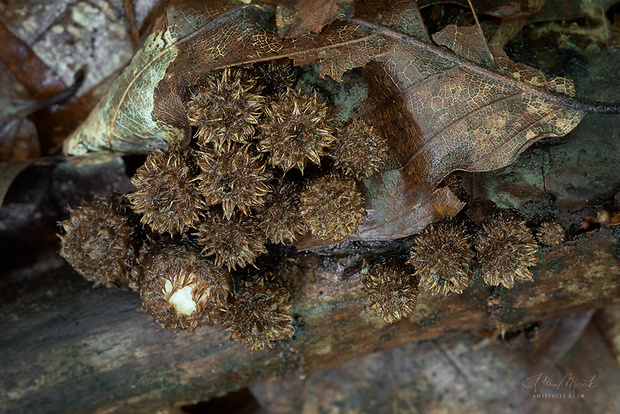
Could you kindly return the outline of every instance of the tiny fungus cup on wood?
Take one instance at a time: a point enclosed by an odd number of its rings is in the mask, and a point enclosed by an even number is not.
[[[420,280],[420,287],[435,294],[461,293],[469,284],[474,276],[472,268],[474,257],[474,253],[468,238],[459,224],[451,220],[445,220],[431,224],[426,227],[415,241],[411,249],[411,257],[407,262],[416,269],[416,274]]]
[[[532,273],[528,268],[537,264],[539,259],[535,254],[539,249],[532,232],[526,225],[525,221],[512,212],[503,212],[488,217],[482,225],[482,229],[478,234],[474,244],[477,252],[481,275],[485,282],[493,286],[502,285],[507,288],[513,288],[515,281],[532,281]]]

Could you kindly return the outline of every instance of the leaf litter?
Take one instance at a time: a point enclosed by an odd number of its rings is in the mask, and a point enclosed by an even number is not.
[[[430,37],[415,2],[387,6],[381,2],[355,3],[355,15],[351,18],[351,4],[338,8],[331,2],[324,2],[325,19],[318,23],[298,22],[295,30],[277,19],[283,5],[233,3],[221,0],[208,2],[172,1],[141,48],[88,118],[65,142],[64,151],[78,162],[86,163],[128,153],[145,152],[185,142],[191,137],[185,106],[187,90],[209,72],[219,69],[290,58],[295,66],[316,65],[320,76],[342,81],[345,73],[362,67],[370,98],[361,106],[359,116],[378,128],[387,139],[390,150],[390,169],[371,180],[365,180],[368,218],[351,240],[391,239],[411,235],[442,216],[454,216],[464,205],[448,188],[438,186],[452,171],[488,171],[511,164],[527,147],[543,138],[564,136],[578,124],[587,111],[617,112],[617,105],[589,105],[573,99],[575,92],[572,80],[560,77],[548,79],[538,70],[510,60],[499,45],[488,45],[476,27],[449,26]],[[298,243],[299,248],[316,247],[316,242]]]

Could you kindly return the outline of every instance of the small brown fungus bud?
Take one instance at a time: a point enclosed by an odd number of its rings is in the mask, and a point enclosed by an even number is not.
[[[431,292],[433,295],[440,294],[446,295],[451,292],[460,294],[469,284],[473,277],[472,267],[474,255],[469,241],[461,226],[451,220],[444,219],[428,226],[419,234],[410,250],[411,258],[406,262],[415,267],[415,275],[419,277],[419,287]]]
[[[230,270],[239,267],[243,268],[248,264],[252,264],[259,255],[266,252],[265,244],[266,238],[253,217],[235,213],[228,221],[218,209],[212,209],[205,214],[205,218],[197,229],[196,234],[197,241],[203,249],[203,253],[207,255],[215,255],[215,265],[220,266],[225,266]]]
[[[318,239],[331,240],[342,240],[355,231],[362,222],[366,214],[364,206],[364,196],[358,188],[355,180],[344,178],[335,173],[310,179],[300,196],[301,206],[301,214],[306,228],[310,230],[313,236]]]
[[[118,194],[112,194],[106,198],[94,194],[92,202],[82,201],[81,206],[70,211],[70,218],[60,223],[64,230],[65,234],[60,236],[61,242],[60,255],[66,259],[83,277],[97,285],[115,286],[127,286],[130,280],[132,267],[136,260],[136,252],[139,233],[136,228],[139,224],[136,217]]]
[[[260,93],[253,80],[249,79],[240,71],[225,69],[222,73],[221,79],[215,80],[206,79],[206,82],[190,100],[188,104],[188,117],[190,124],[198,127],[197,137],[199,145],[204,146],[211,144],[218,154],[229,150],[232,142],[246,144],[250,142],[254,134],[256,126],[264,105],[264,98]]]
[[[258,219],[258,225],[265,235],[275,243],[281,243],[286,240],[295,241],[297,235],[302,233],[306,230],[300,216],[300,199],[299,195],[300,189],[297,183],[282,178],[275,183],[273,191],[266,195],[265,204],[256,210],[256,215]]]
[[[596,220],[599,224],[604,225],[609,224],[612,218],[612,216],[610,212],[606,210],[601,210],[599,211],[598,211],[596,216]]]
[[[368,178],[379,172],[382,166],[387,159],[388,148],[386,139],[375,132],[373,127],[362,120],[355,118],[336,132],[336,140],[330,148],[330,153],[334,159],[334,166],[342,171],[346,174],[358,179],[363,178]]]
[[[417,285],[416,279],[408,267],[402,264],[395,262],[376,264],[369,269],[364,271],[365,275],[363,279],[363,291],[366,295],[366,301],[365,305],[367,309],[372,309],[376,315],[380,317],[388,323],[393,323],[402,318],[406,318],[410,315],[417,304],[417,296],[419,292]]]
[[[213,324],[228,304],[228,297],[231,292],[233,284],[230,274],[200,254],[199,250],[188,243],[155,243],[142,249],[140,266],[134,270],[135,280],[132,287],[139,292],[142,302],[142,310],[152,316],[155,323],[174,332],[181,330],[191,332],[203,324]]]
[[[308,162],[319,165],[325,150],[334,140],[328,117],[328,107],[318,101],[316,93],[312,95],[308,94],[302,95],[289,88],[283,95],[274,100],[265,109],[265,117],[261,124],[261,133],[259,137],[258,150],[270,153],[270,163],[275,167],[281,168],[286,172],[293,168],[297,168],[303,172]]]
[[[536,232],[536,238],[541,244],[549,246],[554,245],[560,244],[566,241],[567,237],[566,232],[560,224],[556,222],[544,221],[539,227]]]
[[[531,272],[528,268],[537,264],[539,260],[535,255],[539,247],[535,241],[531,230],[527,227],[525,222],[514,214],[505,212],[491,216],[484,221],[475,241],[475,246],[482,277],[487,284],[494,286],[502,285],[507,288],[512,288],[516,280],[533,281]]]
[[[135,192],[127,195],[135,212],[142,214],[141,221],[144,225],[148,225],[154,232],[165,233],[183,232],[188,228],[194,227],[200,220],[202,214],[201,210],[205,208],[204,201],[198,192],[193,176],[182,152],[174,150],[167,152],[156,150],[148,154],[145,164],[139,168],[131,180],[136,188]]]
[[[269,182],[270,176],[265,170],[264,164],[244,150],[239,150],[219,155],[215,154],[209,151],[201,152],[198,156],[198,162],[201,172],[197,179],[198,183],[198,191],[204,196],[207,205],[213,205],[221,203],[226,218],[230,219],[236,207],[247,215],[250,207],[261,206],[264,202],[264,198],[270,190]]]
[[[254,350],[260,350],[267,346],[272,347],[270,341],[275,341],[283,339],[293,334],[292,318],[288,313],[292,303],[289,293],[286,289],[273,282],[269,282],[263,278],[256,278],[245,282],[235,290],[234,296],[231,300],[227,310],[221,317],[221,323],[224,328],[231,332],[231,341],[235,340]]]

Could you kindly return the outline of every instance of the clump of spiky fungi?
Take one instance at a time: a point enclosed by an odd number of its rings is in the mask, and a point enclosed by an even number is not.
[[[483,222],[482,227],[477,236],[474,245],[477,252],[478,262],[482,277],[487,284],[494,286],[502,285],[507,288],[513,288],[515,281],[533,281],[529,267],[536,265],[540,259],[534,255],[539,247],[536,243],[531,230],[527,227],[525,222],[515,214],[508,212],[502,212],[489,217]]]
[[[141,166],[131,180],[137,190],[127,195],[135,212],[141,214],[141,221],[144,225],[148,225],[153,231],[160,233],[170,232],[168,233],[182,232],[197,225],[202,215],[202,211],[205,207],[204,200],[198,192],[191,169],[187,162],[187,154],[178,150],[163,151],[155,150],[148,154],[145,164]]]
[[[309,162],[319,165],[321,157],[325,154],[325,150],[335,139],[332,134],[332,129],[329,124],[328,109],[327,105],[319,102],[316,94],[301,94],[289,88],[284,94],[272,100],[270,104],[265,107],[264,116],[261,122],[261,130],[257,146],[260,151],[269,153],[271,165],[282,169],[286,172],[293,168],[299,169],[302,173]]]
[[[287,313],[293,303],[286,289],[273,281],[269,281],[264,278],[254,277],[245,281],[235,289],[234,297],[230,301],[226,312],[222,314],[220,321],[222,326],[231,332],[231,341],[236,340],[253,350],[260,350],[267,346],[271,348],[271,341],[281,340],[295,332],[291,323],[292,317]]]
[[[393,261],[385,263],[376,264],[371,267],[365,267],[363,271],[363,291],[366,296],[365,308],[374,310],[374,313],[388,323],[392,323],[403,318],[407,318],[410,315],[417,304],[417,297],[419,293],[416,278],[412,276],[411,271],[406,265]]]
[[[214,255],[215,265],[220,266],[225,266],[230,270],[239,267],[243,268],[248,264],[254,263],[256,257],[265,252],[266,235],[260,230],[254,217],[244,215],[238,212],[232,215],[230,219],[225,218],[220,209],[212,208],[205,213],[205,217],[196,230],[195,235],[197,242],[202,248],[205,255]]]
[[[204,196],[207,205],[222,204],[225,217],[229,220],[236,208],[248,215],[250,207],[256,207],[264,204],[264,198],[271,189],[268,182],[271,176],[265,171],[265,165],[258,157],[254,157],[246,150],[239,148],[238,150],[219,155],[208,150],[198,153],[197,162],[201,172],[197,178],[199,192]]]
[[[174,332],[181,330],[191,332],[201,325],[214,323],[227,306],[233,283],[232,278],[229,273],[202,255],[197,247],[186,241],[149,242],[141,249],[140,264],[134,268],[134,281],[131,287],[140,294],[142,305],[141,310],[151,315],[155,323]]]
[[[359,189],[355,180],[344,178],[337,174],[329,174],[310,179],[300,195],[301,208],[300,212],[305,226],[315,238],[326,240],[342,240],[355,231],[362,222],[366,213],[364,206],[364,197]]]
[[[217,153],[227,152],[233,142],[244,144],[249,144],[253,136],[265,103],[265,99],[262,95],[260,88],[256,88],[256,81],[247,77],[241,70],[224,69],[219,79],[206,79],[204,84],[199,89],[190,99],[187,105],[188,109],[188,119],[191,125],[198,127],[196,135],[199,145],[205,147],[212,145]]]
[[[556,222],[546,221],[541,223],[536,232],[536,238],[541,244],[549,246],[563,243],[567,237],[566,232],[562,226]]]
[[[300,217],[300,209],[299,184],[294,181],[281,178],[273,184],[273,190],[266,196],[264,205],[256,209],[256,215],[258,219],[258,227],[266,236],[270,240],[275,243],[283,243],[287,240],[292,242],[296,240],[297,235],[305,232],[305,227]]]
[[[94,193],[92,201],[88,202],[82,201],[79,207],[70,211],[70,219],[60,222],[65,234],[60,236],[61,242],[60,255],[66,259],[83,277],[97,285],[104,285],[109,287],[113,285],[124,287],[128,286],[131,276],[131,269],[135,265],[139,243],[139,236],[136,228],[139,224],[136,216],[118,194],[112,194],[107,197],[101,197]]]
[[[411,257],[407,262],[415,268],[415,274],[419,279],[419,286],[435,295],[440,294],[446,295],[451,292],[460,294],[469,284],[473,276],[472,266],[474,255],[469,241],[461,226],[449,219],[444,219],[426,227],[418,236],[410,250]]]
[[[349,175],[357,179],[364,178],[368,178],[378,173],[387,159],[388,148],[387,141],[384,137],[376,133],[371,125],[360,119],[355,118],[336,130],[336,139],[328,151],[334,160],[334,167],[342,171],[345,175]]]

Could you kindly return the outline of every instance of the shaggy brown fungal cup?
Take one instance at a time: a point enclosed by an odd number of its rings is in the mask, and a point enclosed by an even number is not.
[[[357,179],[364,178],[368,178],[378,173],[387,159],[388,148],[386,139],[375,132],[373,127],[361,119],[355,118],[342,127],[337,129],[336,134],[336,140],[332,145],[329,150],[334,160],[334,166],[344,173]]]
[[[536,238],[541,244],[549,246],[554,245],[560,244],[566,241],[567,237],[566,232],[560,224],[556,222],[544,221],[539,227],[536,232]]]
[[[148,154],[145,164],[139,168],[131,180],[137,190],[127,195],[135,212],[142,215],[141,221],[144,225],[148,225],[153,231],[160,233],[170,232],[168,233],[182,232],[189,228],[196,226],[200,220],[205,204],[203,198],[199,193],[191,170],[186,161],[186,154],[177,150],[166,151],[156,150]]]
[[[233,298],[230,302],[227,311],[221,315],[221,325],[231,333],[230,341],[236,340],[253,350],[263,350],[265,346],[272,347],[270,342],[280,340],[295,333],[291,323],[292,317],[287,313],[292,305],[290,296],[286,289],[273,282],[269,283],[265,278],[251,278],[236,289]]]
[[[394,261],[384,263],[378,263],[369,268],[365,268],[363,282],[363,291],[366,295],[366,300],[365,307],[374,311],[377,316],[382,318],[386,323],[393,323],[410,315],[417,304],[417,296],[419,292],[416,279],[412,274],[411,270],[405,265]]]
[[[248,144],[254,135],[255,127],[258,123],[265,101],[255,81],[245,76],[242,71],[238,70],[225,69],[222,73],[221,78],[216,80],[207,79],[205,84],[193,95],[188,103],[188,119],[191,125],[198,127],[197,137],[199,145],[206,146],[212,145],[217,153],[227,152],[233,142]]]
[[[445,219],[428,226],[419,234],[410,250],[411,258],[406,262],[415,267],[415,275],[419,277],[419,286],[435,295],[440,294],[446,295],[452,292],[460,294],[469,284],[473,277],[472,267],[474,255],[469,241],[461,226],[449,219]]]
[[[170,242],[166,243],[156,242],[142,248],[140,265],[134,269],[135,281],[131,286],[139,292],[142,302],[142,310],[152,316],[155,323],[174,332],[181,330],[191,332],[201,325],[214,323],[222,311],[226,308],[233,284],[230,274],[200,254],[199,250],[188,243]]]
[[[64,231],[64,235],[60,235],[61,245],[60,255],[66,259],[83,277],[97,285],[126,287],[129,283],[131,276],[131,269],[136,261],[136,253],[139,237],[138,222],[137,218],[118,194],[112,194],[107,197],[101,197],[94,193],[91,203],[83,201],[79,207],[70,211],[70,219],[60,222]]]
[[[220,210],[215,208],[207,212],[204,219],[197,229],[195,234],[197,242],[202,247],[204,255],[214,255],[216,266],[225,266],[230,270],[253,263],[257,256],[265,252],[266,236],[259,228],[255,218],[238,213],[232,215],[230,219],[226,219]]]
[[[295,241],[298,234],[302,234],[305,230],[305,226],[300,217],[300,186],[295,182],[282,178],[273,184],[273,190],[266,196],[264,205],[256,209],[257,222],[259,227],[269,239],[276,243],[282,243],[286,240]]]
[[[355,232],[367,213],[364,207],[364,197],[359,189],[355,180],[344,178],[337,174],[330,174],[310,179],[306,185],[300,196],[301,208],[301,215],[306,228],[310,230],[313,236],[318,239],[333,240],[341,240]]]
[[[281,168],[286,172],[293,168],[299,169],[302,173],[309,162],[319,165],[321,156],[325,154],[325,148],[329,146],[334,140],[328,117],[328,107],[317,99],[316,93],[303,95],[289,88],[286,92],[279,97],[272,100],[270,104],[265,107],[264,117],[261,121],[261,132],[259,136],[258,149],[270,154],[270,162],[272,166]]]
[[[481,275],[486,283],[493,286],[502,285],[507,288],[513,288],[515,281],[533,281],[532,274],[528,268],[537,264],[539,260],[535,255],[539,247],[535,241],[532,232],[521,218],[512,213],[502,212],[489,217],[483,223],[474,244],[477,254]]]
[[[266,173],[264,163],[260,161],[258,157],[253,157],[246,151],[240,148],[238,150],[219,155],[207,150],[199,153],[197,160],[201,172],[197,178],[198,190],[204,197],[207,205],[222,204],[225,217],[229,220],[236,208],[245,214],[249,214],[249,208],[262,205],[265,201],[264,197],[272,190],[269,184],[270,174]]]

